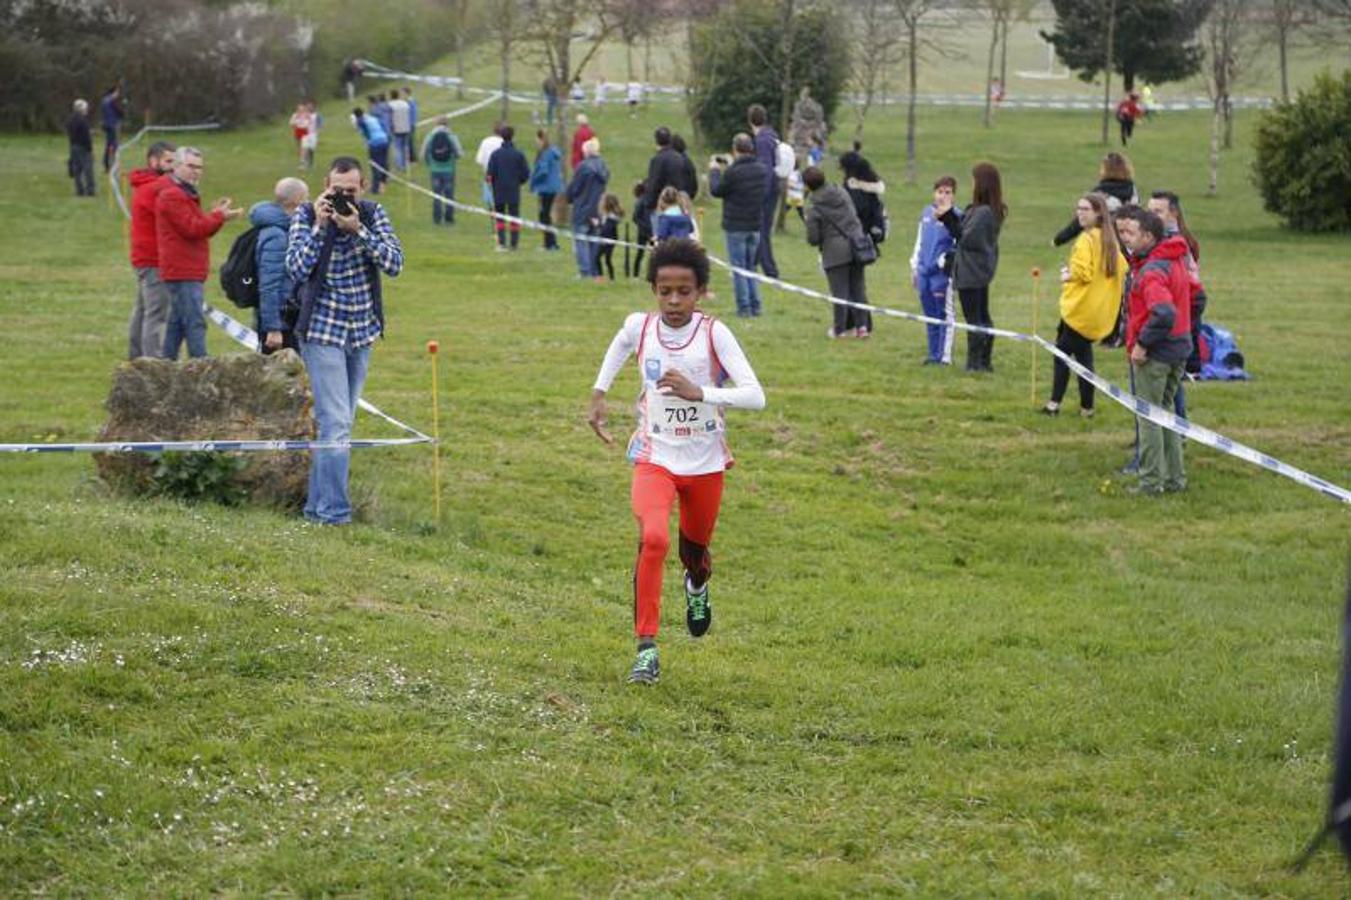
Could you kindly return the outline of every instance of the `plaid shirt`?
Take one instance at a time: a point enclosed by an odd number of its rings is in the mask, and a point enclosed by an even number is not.
[[[372,344],[382,331],[375,315],[372,287],[366,265],[373,263],[391,277],[399,275],[403,264],[402,248],[384,209],[377,203],[370,229],[363,224],[356,236],[338,230],[310,320],[308,334],[300,337],[305,341],[334,346],[360,348]],[[291,222],[286,257],[286,270],[296,283],[308,280],[318,262],[324,238],[323,230],[316,226],[313,206],[307,203],[298,209]]]

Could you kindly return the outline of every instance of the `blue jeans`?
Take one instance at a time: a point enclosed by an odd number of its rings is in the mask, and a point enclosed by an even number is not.
[[[401,171],[406,170],[409,164],[411,144],[409,134],[401,134],[395,133],[393,137],[395,152],[395,167]]]
[[[310,380],[319,441],[350,441],[353,422],[368,369],[371,348],[338,347],[302,341],[301,352]],[[307,519],[324,524],[345,524],[351,521],[352,510],[348,492],[350,449],[312,450],[307,499],[303,512]]]
[[[384,171],[376,170],[373,165],[371,171],[371,194],[379,194],[382,186],[387,180],[386,172],[389,166],[389,144],[377,146],[367,146],[371,162],[380,166]]]
[[[441,198],[454,201],[455,195],[455,172],[431,173],[431,190],[438,196],[433,199],[432,212],[434,224],[441,224],[442,220],[449,224],[454,223],[454,207],[448,203],[443,203]]]
[[[747,270],[755,270],[757,261],[760,235],[754,231],[727,231],[725,235],[729,260],[735,267]],[[758,282],[750,278],[733,274],[733,281],[738,316],[756,316],[760,314],[761,305]]]
[[[599,270],[597,266],[597,250],[599,245],[593,242],[574,239],[574,250],[580,277],[593,277],[599,274]],[[580,235],[591,236],[598,234],[598,229],[587,222],[580,224],[574,221],[573,226],[574,232]]]
[[[164,336],[163,357],[167,359],[177,359],[180,347],[186,340],[189,357],[194,358],[206,357],[206,323],[203,308],[203,283],[194,281],[164,281],[164,285],[168,290],[170,298],[170,308]]]

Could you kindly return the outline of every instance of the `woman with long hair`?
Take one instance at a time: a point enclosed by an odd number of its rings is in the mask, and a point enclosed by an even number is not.
[[[1105,155],[1100,162],[1097,184],[1089,192],[1102,193],[1107,199],[1110,211],[1114,213],[1120,206],[1128,204],[1138,204],[1140,200],[1135,184],[1132,164],[1124,154],[1112,150]],[[1053,244],[1058,247],[1072,241],[1080,234],[1081,227],[1076,216],[1053,237]]]
[[[1062,290],[1060,300],[1061,317],[1057,330],[1056,347],[1093,372],[1093,343],[1108,334],[1115,325],[1127,267],[1116,233],[1108,200],[1103,193],[1093,192],[1078,198],[1075,214],[1082,230],[1074,245],[1069,263],[1061,269]],[[1058,356],[1054,363],[1051,398],[1041,411],[1047,415],[1057,416],[1069,382],[1069,367]],[[1094,387],[1090,382],[1081,376],[1079,382],[1080,414],[1085,417],[1093,416]]]
[[[981,162],[972,168],[973,187],[972,202],[960,216],[950,209],[941,220],[958,243],[951,259],[953,264],[952,285],[957,291],[964,319],[969,324],[988,328],[994,326],[989,309],[989,286],[997,271],[999,234],[1009,210],[1003,200],[1000,173],[996,166],[988,162]],[[993,372],[992,361],[993,335],[968,331],[966,372]]]

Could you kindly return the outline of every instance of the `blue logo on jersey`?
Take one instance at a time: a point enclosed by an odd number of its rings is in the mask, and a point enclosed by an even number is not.
[[[661,375],[661,363],[660,359],[654,358],[649,358],[644,362],[645,376],[648,381],[655,381],[659,379]]]

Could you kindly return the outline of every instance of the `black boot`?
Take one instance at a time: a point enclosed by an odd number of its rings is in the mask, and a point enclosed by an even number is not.
[[[994,335],[983,335],[983,341],[981,367],[981,371],[993,372],[992,361],[992,352],[994,340]]]
[[[965,366],[965,371],[970,372],[974,372],[979,370],[981,357],[980,344],[982,336],[977,333],[968,331],[966,334],[967,346],[967,354]]]

